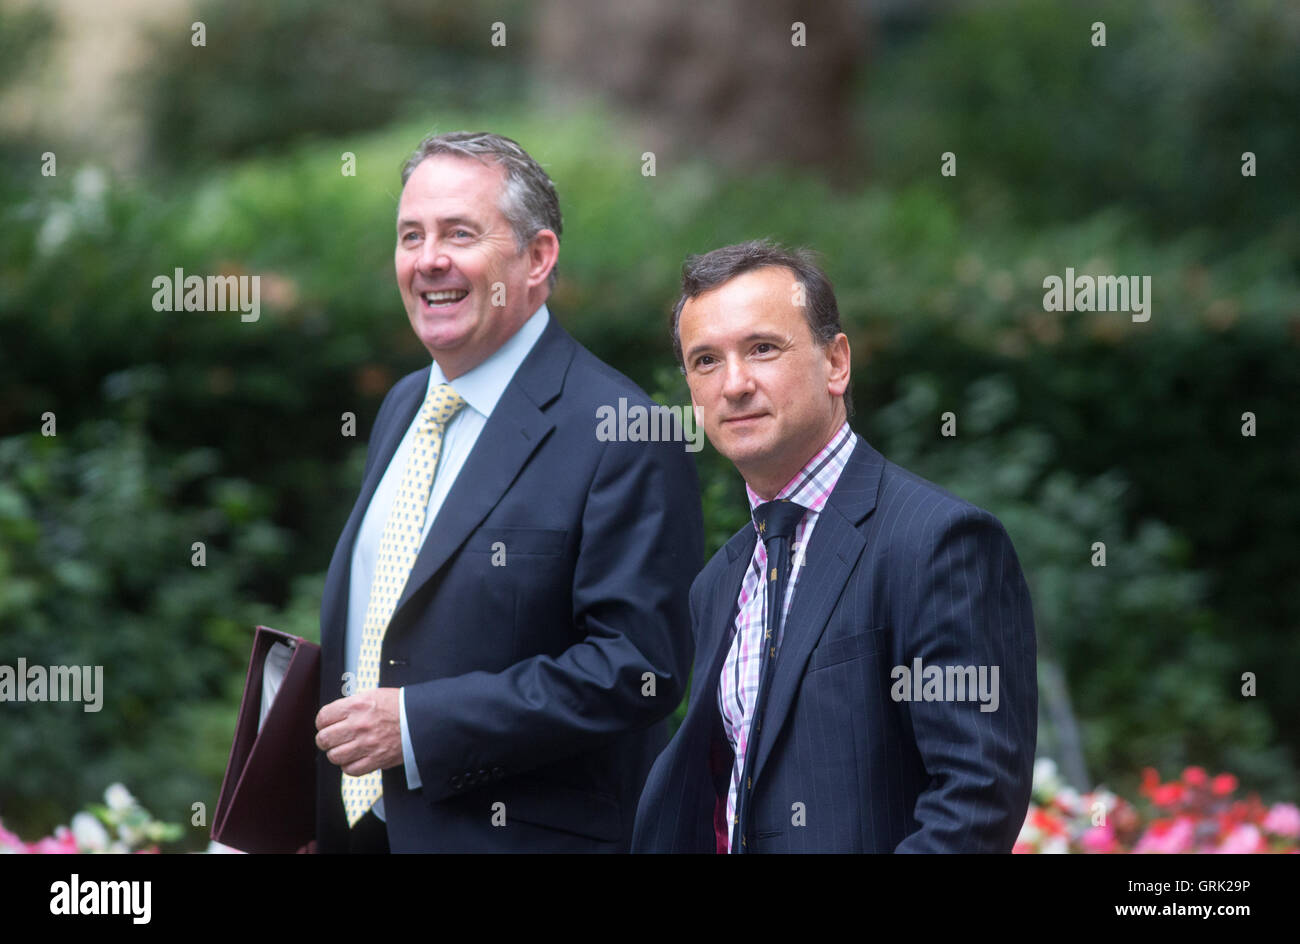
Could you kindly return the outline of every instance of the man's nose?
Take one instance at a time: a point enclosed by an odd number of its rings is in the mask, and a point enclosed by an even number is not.
[[[422,246],[417,264],[421,272],[435,272],[444,271],[450,267],[450,261],[440,241],[436,239],[427,239]]]
[[[743,358],[733,356],[726,359],[723,368],[723,395],[729,399],[740,399],[754,392],[753,376]]]

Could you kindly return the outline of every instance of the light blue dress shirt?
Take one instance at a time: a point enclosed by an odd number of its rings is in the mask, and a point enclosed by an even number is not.
[[[523,360],[529,354],[550,319],[545,303],[500,348],[481,363],[451,383],[466,403],[446,426],[421,537],[423,544],[441,507],[494,408]],[[359,529],[352,555],[345,647],[345,670],[356,675],[374,565],[385,524],[400,484],[414,441],[414,418],[377,486]],[[403,687],[399,691],[400,723],[404,763],[408,788],[417,789],[422,785],[407,725]],[[447,380],[436,361],[431,365],[428,391]],[[382,797],[373,808],[380,820],[385,818]]]

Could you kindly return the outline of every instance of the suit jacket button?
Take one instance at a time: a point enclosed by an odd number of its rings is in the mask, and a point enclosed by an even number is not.
[[[480,769],[477,773],[476,778],[476,782],[481,784],[489,782],[490,775],[488,769]]]
[[[458,775],[453,775],[450,779],[450,784],[453,790],[459,791],[462,786],[462,778]]]

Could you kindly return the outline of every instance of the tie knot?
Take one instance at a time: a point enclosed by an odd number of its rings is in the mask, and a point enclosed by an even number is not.
[[[461,407],[465,405],[465,401],[450,384],[443,383],[433,388],[428,395],[423,407],[424,425],[433,425],[439,428],[444,428],[448,422]]]
[[[753,510],[753,519],[765,544],[772,537],[792,538],[798,524],[807,510],[804,506],[785,499],[780,499],[761,504]]]

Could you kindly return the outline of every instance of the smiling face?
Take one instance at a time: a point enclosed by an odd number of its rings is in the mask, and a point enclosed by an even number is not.
[[[550,230],[543,230],[520,252],[509,222],[500,209],[506,174],[499,165],[450,155],[436,155],[421,162],[407,180],[398,206],[395,266],[399,291],[413,330],[450,380],[477,366],[504,344],[544,301],[548,293],[547,277],[558,255],[558,240]]]
[[[849,381],[849,345],[842,333],[824,347],[816,343],[802,309],[795,304],[796,275],[788,268],[771,266],[748,271],[686,302],[681,311],[679,329],[686,374],[698,420],[716,449],[733,462],[756,493],[769,500],[827,443],[846,418],[842,397]]]

